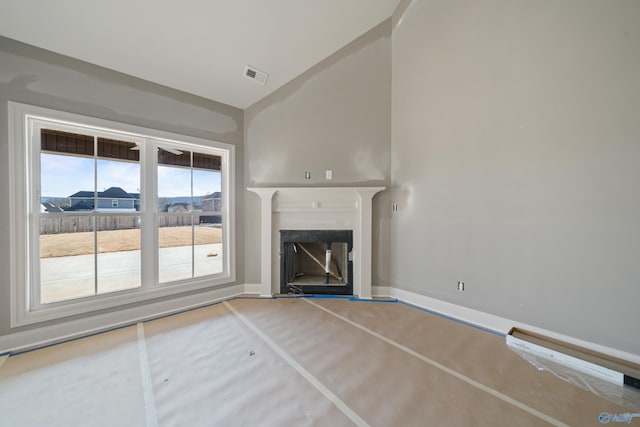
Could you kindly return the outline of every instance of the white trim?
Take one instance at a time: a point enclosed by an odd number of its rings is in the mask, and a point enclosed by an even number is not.
[[[16,326],[28,325],[84,313],[115,307],[122,305],[144,301],[153,298],[164,297],[180,293],[225,285],[231,280],[227,277],[215,278],[203,277],[196,280],[190,279],[186,281],[164,284],[154,287],[142,287],[123,291],[97,295],[63,302],[57,305],[53,303],[44,309],[34,310],[28,313],[28,317],[23,318]]]
[[[351,229],[353,233],[353,294],[366,299],[371,298],[371,264],[372,202],[373,197],[386,187],[251,187],[246,190],[257,194],[261,201],[261,295],[267,297],[279,292],[280,263],[273,256],[279,252],[279,230],[284,229]]]
[[[372,286],[372,297],[385,298],[390,298],[391,296],[391,287],[389,286]]]
[[[31,348],[44,346],[59,342],[134,324],[140,322],[204,306],[227,299],[242,295],[243,291],[243,285],[234,285],[193,295],[185,296],[132,308],[106,313],[88,318],[75,320],[6,335],[0,337],[0,353],[13,352]]]
[[[261,296],[267,297],[272,295],[271,276],[271,270],[272,258],[271,254],[272,214],[272,199],[274,194],[277,190],[274,188],[248,188],[246,189],[259,195],[261,202],[261,285],[260,292]]]
[[[12,141],[22,141],[21,137],[27,133],[26,122],[24,118],[25,112],[21,105],[9,102],[8,109],[9,114],[8,125],[9,142],[8,146],[9,162],[9,189],[10,245],[9,255],[10,259],[10,322],[11,326],[17,325],[21,317],[20,313],[27,310],[29,298],[18,284],[26,284],[30,281],[28,268],[15,268],[15,266],[27,266],[28,252],[28,243],[26,238],[24,221],[23,216],[16,213],[21,212],[27,212],[27,201],[23,192],[27,185],[25,173],[18,173],[17,169],[29,170],[25,161],[26,157],[26,144],[20,143],[12,143]]]
[[[401,301],[459,320],[505,335],[514,327],[522,329],[554,339],[637,364],[640,364],[640,356],[632,353],[572,337],[548,330],[487,313],[404,290],[391,287],[391,296]]]
[[[11,308],[10,324],[12,328],[142,301],[207,288],[233,283],[236,277],[235,242],[235,183],[235,147],[230,144],[152,129],[18,103],[10,101],[8,129],[9,137],[9,167],[10,235],[10,286]],[[221,190],[224,200],[221,215],[225,221],[223,242],[224,264],[221,274],[158,285],[157,274],[151,271],[150,264],[157,265],[157,255],[143,255],[142,266],[143,282],[140,288],[46,305],[39,305],[38,289],[31,290],[32,278],[39,277],[38,264],[30,262],[31,253],[38,253],[39,238],[35,228],[37,224],[28,219],[27,215],[40,215],[40,195],[36,193],[31,201],[33,183],[39,181],[39,170],[32,170],[27,149],[32,146],[34,153],[39,150],[39,145],[22,143],[32,138],[30,120],[34,129],[44,123],[76,132],[80,129],[86,129],[93,135],[102,135],[112,138],[117,134],[141,144],[141,188],[156,181],[149,176],[156,171],[147,162],[154,158],[150,150],[145,150],[147,144],[153,148],[157,144],[181,146],[193,150],[214,152],[222,158]],[[152,197],[145,197],[144,210],[140,214],[148,225],[154,213]],[[153,227],[146,226],[142,236],[144,242],[157,244]],[[26,227],[35,227],[29,233]],[[36,167],[39,158],[35,156]],[[37,212],[30,205],[37,206]],[[146,192],[151,195],[157,192]],[[156,258],[152,263],[151,256]]]
[[[261,287],[262,285],[258,283],[259,284],[245,284],[244,287],[244,292],[245,294],[254,295],[260,295],[261,291]]]
[[[517,351],[540,357],[553,362],[585,373],[620,386],[624,386],[624,374],[622,373],[570,355],[520,339],[511,335],[506,335],[506,341],[507,345]]]

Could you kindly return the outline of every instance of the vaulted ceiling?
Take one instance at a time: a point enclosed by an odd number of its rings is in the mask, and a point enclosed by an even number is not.
[[[246,108],[277,89],[391,16],[400,0],[111,0],[107,1],[67,0],[0,0],[0,35],[170,87],[241,108]],[[246,64],[269,74],[265,86],[244,76]]]

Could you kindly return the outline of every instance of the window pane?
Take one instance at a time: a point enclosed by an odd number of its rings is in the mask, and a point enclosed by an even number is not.
[[[158,219],[159,263],[158,267],[160,284],[178,280],[187,279],[192,277],[193,241],[194,228],[191,214],[184,214],[182,215],[160,215]]]
[[[215,224],[205,222],[205,216],[200,216],[200,224],[194,227],[194,277],[223,273],[223,268],[222,227],[219,222]]]
[[[141,287],[140,216],[109,216],[98,218],[97,245],[98,250],[97,261],[97,290],[98,294]]]
[[[94,234],[94,219],[87,216],[65,216],[53,214],[41,217],[40,226],[40,276],[41,296],[40,300],[42,304],[94,295],[95,289]]]
[[[170,152],[160,148],[158,152],[158,212],[164,212],[179,213],[188,212],[193,209],[192,201],[191,182],[190,153],[185,151],[174,150]]]
[[[94,191],[94,136],[65,132],[49,129],[42,129],[41,134],[40,177],[41,213],[57,213],[63,210],[89,211],[93,209]]]
[[[58,213],[64,210],[79,211],[89,211],[93,209],[94,192],[94,160],[89,158],[47,153],[43,152],[40,157],[41,167],[41,181],[40,185],[41,191],[41,213]]]
[[[100,138],[98,138],[97,182],[98,190],[97,210],[105,212],[132,212],[140,210],[140,173],[138,145],[130,142]]]
[[[41,129],[41,152],[47,152],[64,153],[76,156],[94,157],[94,136],[82,134],[66,132],[52,129]]]
[[[193,170],[193,179],[194,195],[198,197],[201,210],[208,212],[221,212],[221,199],[222,195],[220,191],[221,185],[220,176],[220,172],[214,171]]]

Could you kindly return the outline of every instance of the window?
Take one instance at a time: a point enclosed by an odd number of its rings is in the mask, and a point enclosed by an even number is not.
[[[12,326],[18,326],[201,288],[227,284],[235,280],[232,179],[234,147],[222,143],[122,124],[10,102],[11,203],[12,247]]]

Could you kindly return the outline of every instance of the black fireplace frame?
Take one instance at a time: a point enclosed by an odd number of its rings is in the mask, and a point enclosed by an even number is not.
[[[353,263],[351,254],[353,249],[353,230],[280,230],[280,293],[285,294],[295,293],[312,294],[349,295],[353,295]],[[347,269],[347,281],[342,285],[331,285],[297,284],[292,286],[287,278],[286,271],[287,261],[292,262],[291,256],[293,243],[319,243],[327,244],[336,243],[346,243],[348,256]]]

